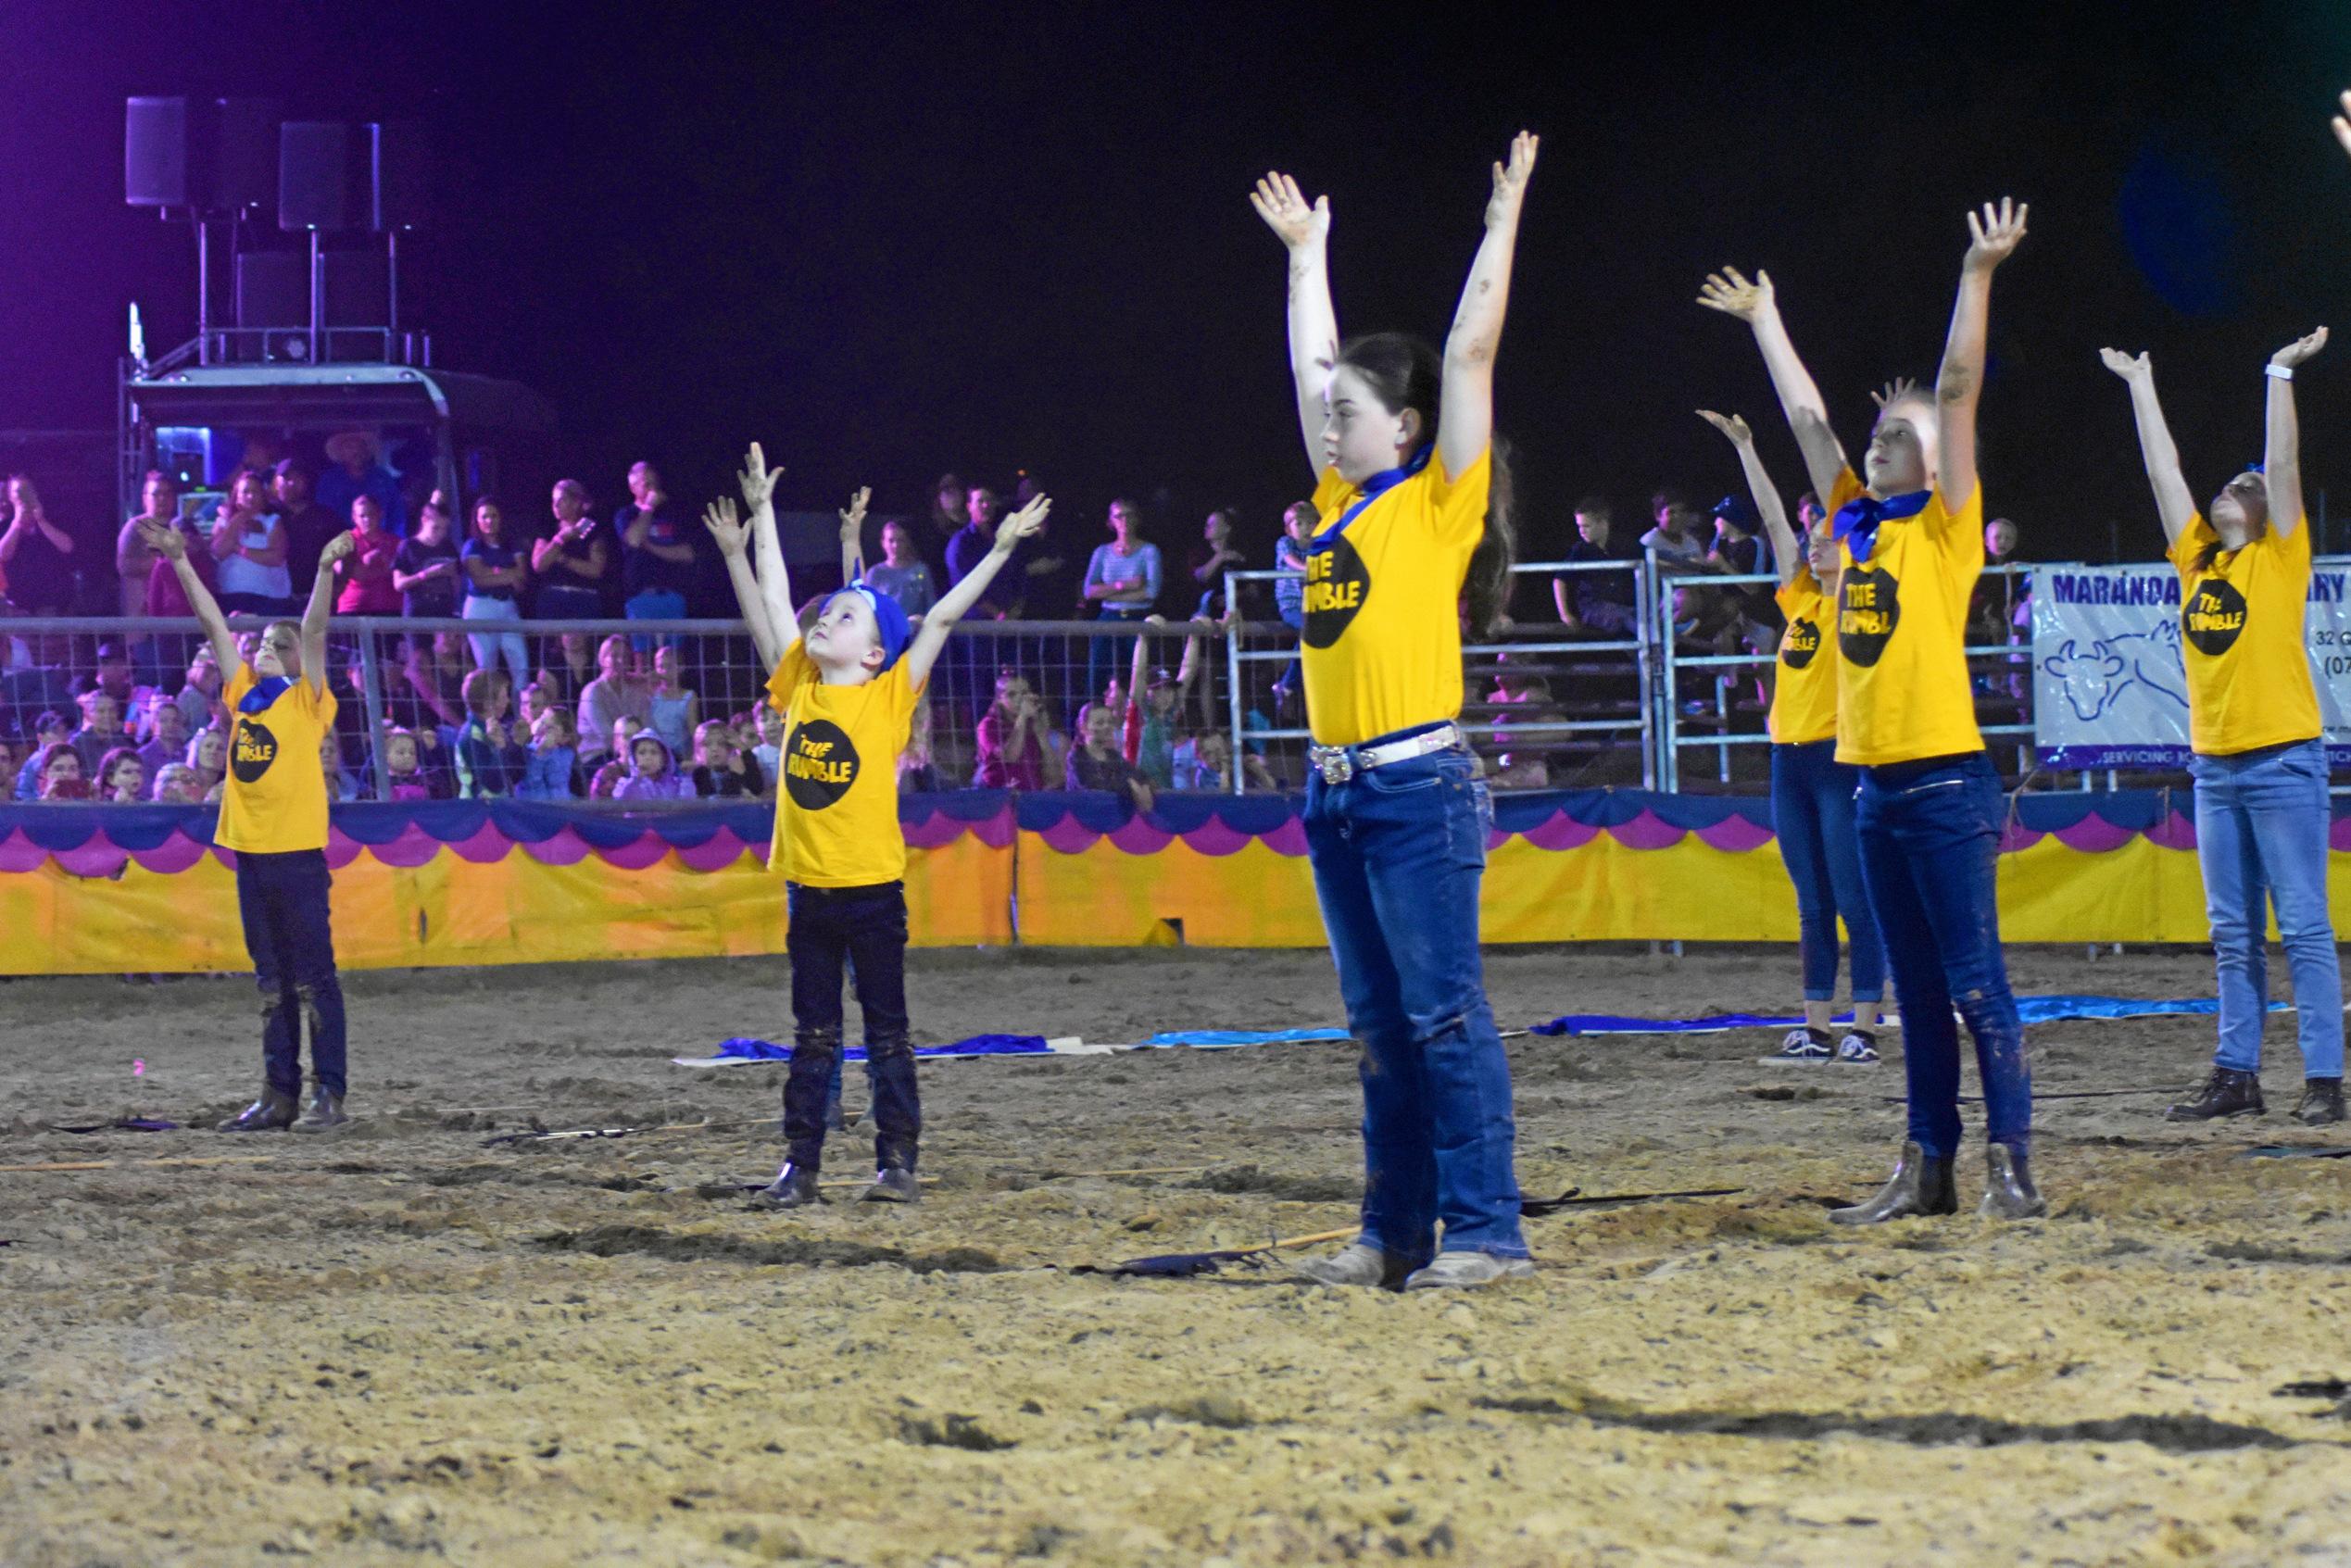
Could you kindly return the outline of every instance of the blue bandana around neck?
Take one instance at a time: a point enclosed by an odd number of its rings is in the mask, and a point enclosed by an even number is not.
[[[1879,525],[1885,521],[1906,519],[1922,511],[1932,495],[1928,489],[1882,499],[1865,495],[1839,508],[1832,524],[1833,537],[1846,544],[1855,563],[1865,562],[1873,551]]]
[[[244,713],[258,714],[265,711],[294,684],[290,678],[279,675],[258,678],[253,687],[238,703],[239,710]]]
[[[1307,547],[1308,555],[1319,553],[1331,547],[1361,512],[1382,494],[1424,470],[1433,455],[1433,442],[1420,446],[1403,465],[1377,473],[1364,482],[1358,499],[1344,510],[1337,521],[1326,530],[1310,537]]]

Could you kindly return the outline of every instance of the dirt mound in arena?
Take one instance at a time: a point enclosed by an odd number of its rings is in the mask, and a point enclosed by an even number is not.
[[[1900,1068],[1760,1068],[1768,1035],[1515,1042],[1522,1182],[1531,1197],[1737,1188],[1719,1197],[1570,1206],[1528,1223],[1541,1277],[1467,1298],[1320,1293],[1245,1263],[1191,1279],[1121,1278],[1075,1267],[1343,1228],[1360,1179],[1352,1047],[1326,1045],[926,1065],[925,1201],[911,1210],[851,1202],[868,1148],[852,1133],[831,1149],[832,1204],[799,1217],[761,1211],[746,1192],[773,1174],[778,1067],[682,1070],[666,1059],[786,1027],[781,960],[351,976],[356,1128],[333,1139],[45,1130],[141,1115],[191,1123],[241,1105],[258,1073],[249,981],[37,981],[0,985],[1,1164],[95,1167],[0,1173],[0,1559],[16,1565],[318,1559],[497,1562],[1235,1563],[1444,1558],[1480,1563],[2333,1561],[2351,1513],[2351,1159],[2245,1157],[2252,1145],[2351,1146],[2284,1120],[2185,1129],[2159,1118],[2208,1057],[2208,1019],[2051,1025],[2033,1034],[2041,1088],[2132,1092],[2043,1103],[2039,1163],[2054,1216],[2013,1228],[1965,1216],[1853,1235],[1824,1215],[1880,1180],[1902,1128]],[[1284,1027],[1338,1021],[1326,957],[1178,952],[915,954],[911,1001],[924,1040],[1000,1030],[1130,1040],[1162,1026]],[[1500,1017],[1778,1009],[1792,986],[1791,954],[1501,953],[1490,965]],[[2200,994],[2209,965],[2193,953],[2084,960],[2078,951],[2017,956],[2020,989]],[[542,1127],[660,1126],[622,1138],[490,1144]],[[2292,1022],[2272,1022],[2272,1105],[2293,1093]]]

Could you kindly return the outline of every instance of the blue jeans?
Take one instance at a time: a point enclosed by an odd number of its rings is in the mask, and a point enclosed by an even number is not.
[[[1952,1159],[1961,1140],[1958,1047],[1953,1003],[1968,1026],[1985,1094],[1988,1138],[2023,1151],[2029,1145],[2031,1110],[2030,1069],[2020,1018],[2006,977],[1998,930],[1994,869],[2005,810],[1996,774],[1986,755],[1973,755],[1864,770],[1854,813],[1868,902],[1881,931],[1902,1016],[1910,1136],[1929,1157]]]
[[[1859,782],[1857,768],[1834,761],[1834,738],[1803,745],[1774,745],[1771,748],[1771,799],[1777,844],[1794,888],[1799,912],[1803,997],[1807,1002],[1830,1000],[1834,996],[1839,955],[1838,920],[1842,913],[1851,939],[1851,986],[1854,1001],[1881,1001],[1886,965],[1883,946],[1864,889],[1854,822],[1854,797]]]
[[[346,1027],[330,928],[330,873],[322,850],[275,853],[238,852],[235,872],[241,919],[262,998],[265,1075],[269,1086],[293,1098],[301,1088],[299,1028],[308,1019],[314,1074],[321,1086],[338,1098],[346,1092]]]
[[[2267,1006],[2267,906],[2273,902],[2293,978],[2304,1072],[2307,1077],[2341,1077],[2345,1056],[2342,977],[2329,909],[2327,884],[2330,825],[2329,767],[2322,740],[2313,740],[2240,754],[2191,759],[2199,856],[2218,968],[2219,1029],[2218,1067],[2257,1073]]]
[[[624,618],[632,620],[678,620],[686,617],[687,603],[684,594],[670,590],[646,589],[628,597],[623,606]],[[659,642],[674,649],[680,647],[683,639],[673,633],[657,637],[650,635],[633,636],[630,644],[638,654],[647,653]]]
[[[1077,713],[1085,704],[1100,701],[1109,681],[1115,676],[1123,682],[1131,662],[1136,633],[1122,634],[1095,633],[1089,636],[1085,691],[1080,699],[1070,704],[1070,723],[1075,731]],[[1150,612],[1150,606],[1104,608],[1099,619],[1101,623],[1140,623]]]
[[[1367,1181],[1362,1209],[1362,1241],[1417,1266],[1431,1259],[1440,1219],[1444,1249],[1527,1258],[1513,1161],[1515,1135],[1508,1061],[1483,988],[1477,904],[1491,804],[1466,749],[1391,763],[1333,786],[1310,776],[1303,821],[1320,906],[1331,941],[1351,1031],[1360,1045]]]
[[[876,1164],[915,1168],[920,1128],[920,1107],[904,987],[907,911],[901,883],[831,888],[787,884],[787,940],[796,1035],[784,1096],[784,1125],[791,1163],[811,1171],[820,1169],[828,1095],[843,1041],[843,985],[851,965],[863,1022],[876,1129]]]
[[[468,633],[468,640],[476,667],[485,671],[494,670],[503,657],[518,700],[522,688],[531,684],[533,673],[524,636],[517,631],[482,634]],[[514,600],[469,596],[463,600],[459,618],[469,621],[514,621],[521,617],[520,606]]]

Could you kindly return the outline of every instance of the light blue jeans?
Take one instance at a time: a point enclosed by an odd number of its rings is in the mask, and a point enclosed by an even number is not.
[[[2331,813],[2328,763],[2322,740],[2312,740],[2244,753],[2191,759],[2198,847],[2218,972],[2219,1035],[2216,1065],[2244,1073],[2258,1071],[2268,999],[2266,954],[2269,905],[2273,904],[2292,974],[2306,1077],[2341,1078],[2345,1056],[2342,977],[2328,903],[2327,878]]]
[[[486,671],[494,669],[502,658],[509,671],[518,697],[522,688],[531,682],[533,674],[524,638],[518,631],[467,635],[476,667]],[[513,621],[519,619],[521,611],[516,601],[469,596],[464,601],[459,616],[465,620]]]

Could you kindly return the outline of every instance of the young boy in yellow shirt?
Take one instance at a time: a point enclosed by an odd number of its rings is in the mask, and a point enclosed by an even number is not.
[[[906,847],[898,816],[897,768],[929,675],[952,626],[984,593],[1020,541],[1037,533],[1050,505],[1041,495],[1002,522],[987,558],[927,612],[918,632],[895,598],[858,579],[825,600],[803,635],[794,610],[771,501],[776,478],[754,444],[740,481],[751,520],[740,522],[731,499],[715,503],[705,512],[762,660],[772,669],[768,701],[786,720],[770,863],[786,875],[796,1040],[783,1097],[787,1160],[763,1197],[782,1209],[816,1203],[828,1084],[843,1041],[845,970],[853,963],[874,1092],[876,1173],[864,1200],[915,1202],[920,1109],[904,989]]]
[[[303,621],[270,621],[247,661],[213,596],[187,558],[184,538],[172,527],[142,522],[141,537],[169,561],[223,670],[233,671],[222,696],[233,721],[215,843],[235,852],[240,914],[262,997],[265,1083],[259,1098],[219,1130],[321,1132],[346,1123],[346,1024],[331,935],[327,863],[328,799],[319,759],[322,739],[332,734],[339,703],[327,684],[326,630],[335,589],[334,565],[355,548],[347,531],[325,545]],[[308,1107],[296,1107],[301,1085],[299,1020],[308,1022],[314,1085]]]

